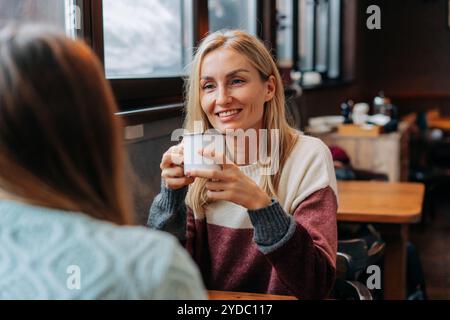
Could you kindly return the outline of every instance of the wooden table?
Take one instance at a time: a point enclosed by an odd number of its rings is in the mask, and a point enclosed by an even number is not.
[[[450,132],[450,117],[441,117],[437,118],[432,118],[428,120],[428,125],[430,128],[434,128],[444,130],[442,131]]]
[[[408,224],[418,222],[421,216],[424,193],[424,185],[417,183],[401,183],[354,181],[339,181],[338,186],[339,203],[337,221],[353,222],[380,223],[379,230],[386,243],[384,271],[384,299],[406,299],[406,247],[408,236]]]
[[[251,293],[239,292],[234,292],[220,291],[208,290],[209,300],[298,300],[293,296],[274,295],[266,294]]]

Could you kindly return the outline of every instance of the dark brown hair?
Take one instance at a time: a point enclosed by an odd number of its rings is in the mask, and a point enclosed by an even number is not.
[[[0,188],[9,194],[32,204],[85,213],[93,217],[121,224],[131,223],[130,206],[124,183],[123,173],[125,156],[122,148],[120,119],[113,114],[118,110],[110,88],[104,77],[100,63],[88,46],[81,42],[71,40],[45,27],[28,25],[17,27],[9,27],[0,33]]]

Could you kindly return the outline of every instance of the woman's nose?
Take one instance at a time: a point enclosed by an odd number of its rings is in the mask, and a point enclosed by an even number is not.
[[[216,102],[217,105],[224,105],[228,104],[231,100],[231,97],[226,87],[219,87],[219,90],[217,91]]]

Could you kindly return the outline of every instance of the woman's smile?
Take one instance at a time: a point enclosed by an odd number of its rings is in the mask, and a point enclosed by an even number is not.
[[[238,109],[234,109],[224,110],[216,113],[216,115],[220,120],[220,121],[225,123],[228,122],[236,120],[239,118],[240,114],[243,109],[241,108],[236,108]]]

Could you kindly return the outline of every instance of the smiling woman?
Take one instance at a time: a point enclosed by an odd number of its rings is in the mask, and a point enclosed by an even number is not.
[[[236,151],[245,153],[245,159],[252,159],[250,143],[271,151],[277,150],[279,166],[267,175],[259,158],[256,162],[247,161],[242,166],[230,161],[218,162],[225,157],[216,150],[203,150],[200,154],[221,164],[221,169],[206,170],[196,169],[184,171],[181,159],[186,145],[182,143],[169,149],[163,156],[161,163],[162,186],[150,209],[148,226],[177,234],[200,267],[208,289],[217,290],[293,295],[305,299],[326,298],[334,281],[336,257],[336,181],[330,151],[320,140],[304,136],[288,125],[285,115],[285,103],[283,85],[275,62],[262,42],[250,34],[237,30],[224,30],[209,35],[203,40],[196,53],[191,68],[187,91],[185,128],[192,133],[200,122],[204,130],[214,129],[225,134],[227,139],[235,139],[239,132],[273,130],[279,133],[266,139],[254,139]]]
[[[262,74],[244,57],[233,49],[221,48],[206,55],[203,61],[201,69],[201,88],[200,99],[202,108],[212,126],[221,132],[225,132],[226,129],[253,129],[257,130],[262,129],[262,120],[264,103],[272,99],[275,91],[275,80],[274,76],[267,76]],[[221,64],[222,68],[216,68],[217,64]]]

